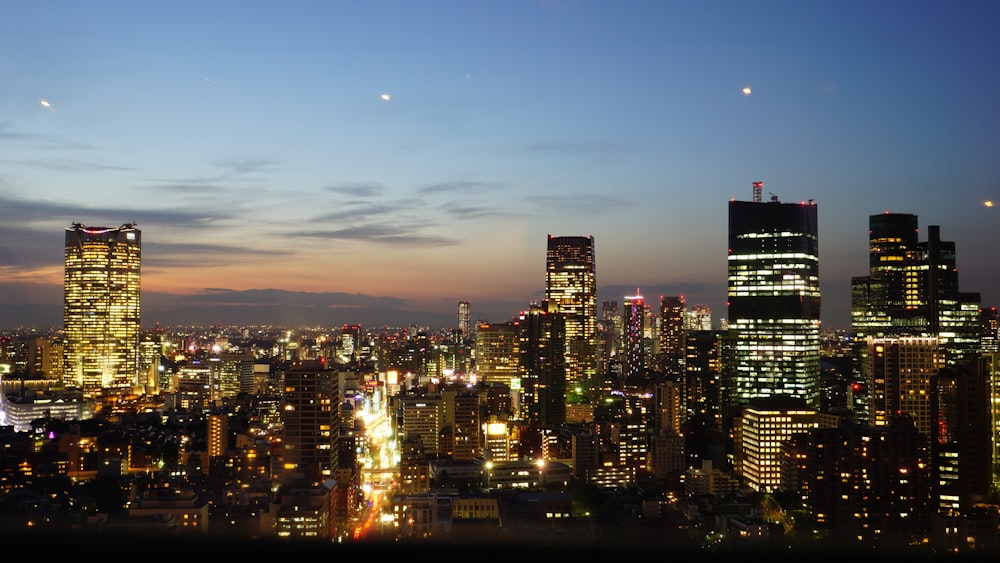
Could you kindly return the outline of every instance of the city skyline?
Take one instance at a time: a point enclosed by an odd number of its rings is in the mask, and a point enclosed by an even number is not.
[[[750,201],[752,181],[784,202],[816,201],[823,327],[849,328],[850,279],[868,273],[868,217],[886,211],[917,215],[922,241],[932,224],[956,247],[961,290],[981,293],[984,308],[1000,304],[1000,266],[991,256],[1000,228],[988,202],[998,198],[1000,117],[994,97],[1000,78],[988,70],[1000,41],[992,29],[1000,18],[1000,5],[976,1],[953,6],[935,2],[625,3],[543,0],[511,3],[299,3],[130,4],[125,2],[13,4],[0,6],[0,49],[9,54],[0,68],[0,145],[5,156],[0,182],[0,329],[23,325],[28,318],[62,318],[62,235],[71,223],[113,227],[130,222],[143,231],[142,324],[147,328],[173,309],[212,310],[328,312],[328,326],[354,323],[365,307],[399,310],[399,324],[411,324],[404,312],[426,311],[454,326],[458,301],[470,301],[473,319],[504,323],[544,296],[546,236],[594,236],[598,302],[641,293],[652,307],[661,295],[684,295],[688,306],[708,304],[715,322],[726,317],[726,216],[729,199]],[[212,321],[238,325],[236,313]]]

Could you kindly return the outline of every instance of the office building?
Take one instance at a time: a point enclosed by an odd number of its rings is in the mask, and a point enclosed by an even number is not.
[[[419,443],[420,450],[424,456],[434,457],[442,453],[441,436],[445,416],[443,398],[438,394],[423,396],[405,396],[400,399],[400,412],[397,431],[401,438]]]
[[[783,488],[781,466],[781,445],[796,434],[809,431],[816,428],[835,428],[839,420],[837,416],[818,413],[815,408],[809,407],[802,397],[772,396],[753,399],[743,407],[741,416],[734,423],[734,433],[737,438],[736,468],[745,485],[753,490],[761,492],[774,492]]]
[[[566,379],[568,392],[579,392],[586,396],[593,396],[603,385],[595,381],[597,355],[596,342],[597,312],[596,307],[597,293],[594,236],[548,236],[547,242],[545,290],[545,299],[553,303],[556,311],[565,317],[566,343]]]
[[[867,337],[928,337],[938,339],[944,363],[949,366],[962,366],[976,361],[982,345],[983,326],[979,293],[960,292],[955,242],[941,240],[939,226],[929,226],[926,241],[920,242],[917,215],[887,212],[869,216],[869,271],[867,275],[852,278],[851,293],[852,336],[855,342],[856,382],[861,386],[859,397],[872,391],[866,388],[873,376],[863,370],[871,363],[865,359]],[[870,421],[871,415],[863,410],[866,401],[858,401],[858,421]]]
[[[621,350],[621,342],[623,330],[622,316],[619,312],[617,301],[604,301],[602,307],[601,314],[596,327],[597,357],[596,368],[597,378],[601,380],[609,380],[613,363],[617,366],[617,358]]]
[[[63,376],[65,384],[79,388],[88,396],[130,392],[140,384],[138,350],[140,327],[140,294],[141,234],[134,224],[125,224],[119,227],[91,227],[75,222],[65,233]]]
[[[467,339],[472,338],[471,313],[471,305],[469,301],[458,301],[457,320],[457,327],[462,339]]]
[[[944,365],[938,338],[926,337],[888,337],[880,338],[868,337],[866,350],[869,395],[868,424],[873,427],[888,425],[890,420],[901,412],[911,417],[917,430],[929,441],[931,433],[931,379]]]
[[[775,196],[768,202],[760,202],[757,182],[754,201],[734,201],[729,202],[728,308],[729,331],[723,366],[723,394],[726,410],[733,415],[736,408],[754,398],[786,395],[803,399],[809,408],[819,408],[820,340],[820,305],[817,206],[812,200],[806,203],[782,203]]]
[[[537,304],[532,304],[527,312],[522,312],[520,319],[522,328],[520,348],[521,360],[520,364],[523,392],[522,417],[541,426],[559,427],[566,422],[565,324],[563,316],[555,312],[553,303],[547,301]]]
[[[660,296],[659,355],[659,365],[664,374],[668,376],[682,376],[684,372],[684,357],[685,353],[684,330],[684,318],[687,311],[685,296]]]
[[[309,482],[320,483],[333,478],[338,465],[338,442],[340,431],[339,398],[337,391],[337,372],[322,359],[294,361],[284,372],[284,386],[282,416],[282,461],[286,480],[304,479]]]
[[[618,388],[635,387],[641,387],[645,380],[644,344],[645,322],[645,305],[643,296],[639,295],[637,290],[637,295],[624,296],[624,340],[623,384]]]
[[[931,457],[933,502],[938,514],[945,517],[969,516],[977,504],[984,502],[991,491],[992,479],[991,465],[993,440],[989,394],[989,375],[991,360],[984,360],[960,368],[948,367],[934,374],[930,379]]]
[[[458,461],[467,461],[480,458],[482,450],[482,440],[480,434],[480,407],[478,391],[463,388],[442,391],[446,434],[450,438],[451,444],[450,450],[452,459]]]
[[[520,336],[521,330],[520,321],[514,320],[503,323],[492,323],[484,322],[478,323],[476,334],[476,367],[479,381],[488,384],[498,383],[510,388],[514,380],[520,376]]]
[[[696,304],[684,312],[683,321],[683,329],[690,331],[696,331],[701,330],[708,331],[713,329],[712,316],[711,308],[705,304]]]

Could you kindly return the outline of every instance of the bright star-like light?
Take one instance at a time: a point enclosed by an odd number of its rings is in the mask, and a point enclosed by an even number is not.
[[[387,93],[384,93],[380,95],[380,99],[384,101],[388,101],[391,100],[391,95]]]
[[[992,207],[994,206],[994,202],[990,200],[987,200],[982,204],[986,207]]]
[[[52,107],[51,103],[44,99],[41,99],[39,102],[41,106],[42,106],[51,111],[54,111]]]
[[[742,89],[742,93],[745,95],[750,95],[752,92],[751,88],[748,86],[747,86]]]

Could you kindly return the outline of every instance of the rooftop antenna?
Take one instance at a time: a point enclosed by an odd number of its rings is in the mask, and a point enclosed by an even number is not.
[[[759,181],[752,182],[753,188],[753,203],[760,203],[762,194],[763,182]]]

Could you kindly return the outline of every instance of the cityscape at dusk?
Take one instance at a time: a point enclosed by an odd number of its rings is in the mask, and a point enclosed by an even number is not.
[[[955,242],[961,288],[979,294],[984,308],[1000,304],[1000,262],[994,259],[1000,182],[1000,75],[992,70],[999,43],[1000,5],[994,2],[603,2],[579,0],[492,2],[70,2],[8,2],[0,6],[0,146],[0,328],[59,326],[62,320],[63,234],[71,224],[115,227],[132,222],[142,231],[142,325],[160,322],[296,324],[318,309],[329,327],[375,318],[378,324],[453,326],[456,301],[470,301],[474,320],[507,321],[544,295],[545,238],[566,235],[594,236],[599,300],[622,301],[638,289],[652,302],[661,295],[684,295],[689,304],[707,304],[717,321],[727,315],[727,202],[751,199],[752,182],[763,182],[763,199],[817,203],[823,324],[831,328],[849,328],[851,278],[868,273],[868,217],[885,211],[917,215],[922,238],[936,224],[943,240]]]
[[[545,555],[621,558],[631,549],[682,557],[872,556],[997,558],[1000,542],[1000,241],[1000,75],[995,72],[1000,4],[993,2],[786,2],[598,0],[275,2],[53,2],[0,4],[0,464],[0,531],[24,546],[72,548],[71,553],[139,553],[152,560],[218,553],[228,558],[325,556],[351,546],[369,560],[381,546],[411,557],[460,553],[487,559]]]

